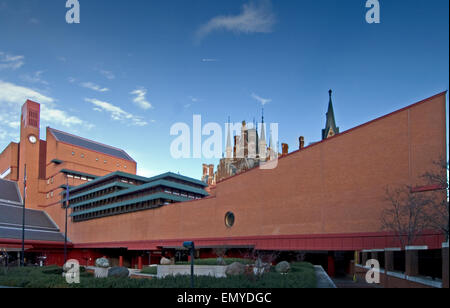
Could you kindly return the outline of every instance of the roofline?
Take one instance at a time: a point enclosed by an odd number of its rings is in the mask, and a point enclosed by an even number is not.
[[[129,187],[125,189],[111,194],[107,194],[99,197],[84,201],[76,203],[70,205],[70,208],[78,208],[78,207],[108,199],[113,198],[126,196],[130,194],[135,194],[148,189],[160,186],[163,186],[175,189],[183,190],[189,193],[197,194],[205,196],[205,197],[210,195],[204,190],[197,188],[192,187],[188,185],[176,183],[162,179],[157,179],[159,180],[149,182],[145,184]],[[76,196],[72,196],[72,200],[78,197],[78,195],[74,195]],[[178,185],[184,188],[173,187]],[[154,194],[150,194],[150,196]]]
[[[112,177],[117,176],[122,176],[126,177],[128,176],[135,179],[135,180],[139,180],[144,182],[148,182],[148,178],[132,174],[127,173],[120,171],[115,171],[113,172],[100,177],[98,177],[92,181],[76,186],[72,188],[71,188],[69,192],[75,192],[81,189],[86,188],[90,186],[98,183],[104,180],[106,180]]]
[[[192,183],[197,184],[204,187],[208,187],[209,186],[205,183],[197,179],[178,174],[171,172],[167,172],[147,179],[150,181],[154,181],[159,179],[162,178],[170,176],[184,180],[185,180]]]
[[[125,150],[108,145],[89,139],[72,134],[56,129],[47,126],[47,128],[56,140],[58,142],[62,142],[60,143],[71,145],[76,147],[85,149],[89,151],[100,153],[104,155],[105,155],[129,161],[136,163],[136,162]],[[61,133],[90,142],[94,143],[98,145],[102,146],[115,150],[123,152],[128,158],[128,159],[121,158],[114,155],[109,154],[90,149],[85,147],[72,144],[59,140],[53,132],[54,131]]]
[[[299,149],[295,151],[285,155],[278,158],[279,161],[285,158],[310,149],[316,146],[330,141],[352,132],[363,127],[370,125],[381,120],[402,112],[403,112],[412,108],[420,105],[447,94],[448,90],[444,91],[439,93],[435,95],[420,101],[412,104],[400,109],[360,125],[340,133],[336,135],[321,141],[317,142],[306,147],[302,149]],[[243,175],[259,169],[260,168],[255,168],[245,171],[217,182],[215,186],[232,179]]]

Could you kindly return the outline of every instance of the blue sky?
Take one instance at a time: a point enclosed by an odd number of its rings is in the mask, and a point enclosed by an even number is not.
[[[333,89],[337,124],[343,131],[448,89],[449,85],[449,2],[445,0],[381,1],[381,24],[368,24],[365,20],[365,0],[300,0],[296,1],[186,0],[133,0],[127,1],[81,0],[81,24],[69,24],[65,22],[66,9],[64,0],[0,0],[0,148],[4,148],[11,140],[17,141],[20,107],[28,97],[44,104],[42,127],[49,126],[125,149],[137,161],[140,174],[149,176],[172,170],[199,179],[203,162],[218,163],[214,160],[174,159],[170,158],[170,144],[175,138],[168,133],[175,122],[191,124],[193,114],[201,114],[204,122],[216,122],[224,124],[229,115],[233,122],[260,120],[263,101],[267,122],[279,123],[279,141],[289,143],[292,150],[297,148],[299,135],[306,136],[306,143],[320,140],[328,104],[328,89]]]

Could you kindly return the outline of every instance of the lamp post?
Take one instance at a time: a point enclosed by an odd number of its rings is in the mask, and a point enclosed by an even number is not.
[[[191,288],[194,288],[194,257],[195,247],[194,242],[190,241],[186,241],[188,242],[184,242],[183,245],[185,248],[190,250],[191,266]]]
[[[67,214],[69,203],[69,187],[68,178],[66,174],[67,179],[66,182],[66,193],[65,212],[65,229],[64,248],[64,265],[67,261],[67,224],[68,226],[67,218]]]
[[[22,221],[22,246],[21,255],[20,264],[23,268],[25,265],[25,256],[24,258],[25,250],[25,223],[26,195],[27,175],[27,167],[25,163],[24,170],[24,178],[23,197],[23,202]]]

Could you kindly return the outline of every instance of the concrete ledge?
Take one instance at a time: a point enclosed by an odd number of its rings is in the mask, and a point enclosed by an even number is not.
[[[163,278],[167,276],[187,275],[191,275],[191,265],[157,265],[157,278]],[[227,266],[200,266],[196,265],[198,266],[194,266],[194,276],[211,276],[217,278],[227,278],[225,273]]]
[[[449,242],[444,243],[442,244],[442,248],[449,248]]]
[[[335,284],[331,279],[327,273],[325,271],[322,266],[321,266],[315,265],[317,266],[314,266],[316,274],[317,282],[317,288],[326,288],[330,289],[337,288]]]
[[[424,285],[436,288],[442,288],[442,282],[433,280],[428,278],[420,277],[412,277],[408,276],[407,275],[406,280],[410,281]]]
[[[386,272],[384,271],[386,270],[382,269],[377,270],[377,269],[362,265],[357,264],[356,266],[363,269],[368,270],[373,270],[374,272],[378,272],[383,274]]]
[[[388,271],[387,274],[389,276],[391,276],[396,278],[403,279],[407,280],[407,277],[405,273],[395,272]]]
[[[398,252],[403,250],[400,248],[386,248],[385,251],[390,252]]]
[[[437,280],[433,280],[429,278],[423,277],[412,276],[408,276],[404,273],[388,271],[381,269],[378,271],[382,274],[404,280],[409,281],[426,286],[432,287],[435,288],[442,288],[442,282]],[[371,270],[371,268],[357,264],[356,266],[365,270]]]
[[[428,246],[406,246],[405,249],[406,251],[417,250],[428,250]]]

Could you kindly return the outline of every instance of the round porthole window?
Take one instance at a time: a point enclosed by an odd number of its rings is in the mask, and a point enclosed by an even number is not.
[[[235,222],[235,216],[232,212],[228,212],[225,217],[225,223],[228,228],[234,227],[233,226]]]

